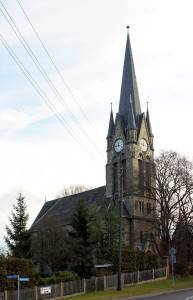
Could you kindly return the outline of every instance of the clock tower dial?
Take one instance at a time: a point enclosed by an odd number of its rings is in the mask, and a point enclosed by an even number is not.
[[[116,152],[120,152],[122,150],[123,146],[123,140],[122,139],[118,139],[118,141],[117,139],[114,145],[114,149]]]
[[[146,150],[147,152],[147,143],[145,139],[143,137],[140,141],[140,144],[141,150],[145,152]]]

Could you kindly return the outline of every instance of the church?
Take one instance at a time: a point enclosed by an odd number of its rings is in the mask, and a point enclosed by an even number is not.
[[[123,208],[123,217],[124,234],[123,238],[124,242],[130,249],[156,252],[154,223],[156,219],[156,202],[152,192],[155,190],[154,165],[154,156],[153,135],[148,107],[146,113],[141,112],[140,102],[130,41],[129,32],[129,27],[127,27],[127,37],[123,70],[119,109],[114,120],[112,108],[111,109],[109,122],[107,130],[107,153],[106,176],[106,186],[100,187],[77,194],[56,199],[45,203],[39,213],[32,225],[33,230],[37,230],[47,223],[52,223],[55,218],[60,226],[68,227],[73,213],[73,209],[80,199],[84,199],[86,206],[89,207],[95,203],[102,209],[113,201],[118,212],[122,200]]]

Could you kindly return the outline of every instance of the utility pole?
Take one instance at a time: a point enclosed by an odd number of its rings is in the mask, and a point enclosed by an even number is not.
[[[120,218],[119,235],[119,253],[118,270],[118,285],[117,290],[120,291],[122,290],[122,285],[121,270],[121,266],[122,248],[122,226],[123,208],[123,169],[121,165],[120,170],[120,197],[119,201],[120,211]]]

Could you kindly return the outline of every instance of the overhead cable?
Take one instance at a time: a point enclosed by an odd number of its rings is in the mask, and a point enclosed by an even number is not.
[[[78,127],[82,132],[84,135],[98,151],[104,159],[104,155],[98,147],[89,136],[79,122],[73,113],[67,105],[55,86],[38,60],[28,44],[20,31],[12,18],[7,10],[3,4],[1,0],[0,1],[0,3],[3,7],[7,15],[8,15],[9,19],[7,17],[4,12],[0,9],[7,22],[8,22],[12,29],[30,57],[42,75],[49,86],[56,96],[60,102],[65,108]],[[13,24],[10,23],[9,18],[10,19],[12,23]]]
[[[21,4],[19,0],[17,0],[18,3],[23,12],[32,28],[34,32],[42,46],[57,72],[65,86],[68,90],[70,94],[79,108],[81,112],[89,124],[92,129],[95,133],[96,135],[103,144],[104,144],[104,142],[101,138],[100,136],[95,129],[92,124],[89,120],[87,116],[79,104],[76,98],[72,92],[70,88],[67,84],[62,75],[59,69],[56,65],[53,59],[46,48],[42,40],[37,32],[37,31],[33,25],[26,12]]]
[[[91,158],[95,160],[96,163],[103,167],[103,163],[99,162],[95,155],[88,150],[77,137],[73,132],[71,128],[70,130],[65,123],[65,121],[63,117],[58,110],[54,107],[52,103],[35,80],[14,52],[6,41],[0,33],[0,39],[5,48],[14,60],[21,70],[25,76],[35,89],[46,104],[49,107],[56,117],[65,128],[68,132],[76,141],[82,148]]]

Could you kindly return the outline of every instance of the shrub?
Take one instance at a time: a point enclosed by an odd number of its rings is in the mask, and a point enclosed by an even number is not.
[[[130,273],[138,271],[154,269],[159,267],[160,266],[159,261],[159,256],[156,254],[151,253],[137,250],[137,251],[125,249],[123,249],[122,252],[121,265],[121,269],[123,273]],[[113,268],[114,272],[117,272],[118,268],[118,250],[115,250],[113,256]]]
[[[73,275],[73,273],[69,271],[60,271],[59,274],[60,277],[66,277],[72,275]]]
[[[28,282],[21,282],[20,285],[21,288],[27,288],[32,287],[34,286],[36,281],[35,279],[34,266],[32,261],[27,259],[22,259],[10,257],[6,258],[0,259],[0,290],[1,292],[5,290],[16,290],[17,288],[17,279],[7,279],[7,275],[18,275],[21,277],[28,278],[31,280]]]
[[[78,280],[81,278],[79,276],[75,274],[72,274],[64,277],[56,276],[58,277],[56,277],[42,278],[41,277],[37,279],[37,285],[40,286],[44,286],[58,283],[63,282],[68,282]]]
[[[174,264],[174,274],[176,274],[184,276],[188,276],[190,274],[190,270],[189,265],[187,262],[178,262]]]

